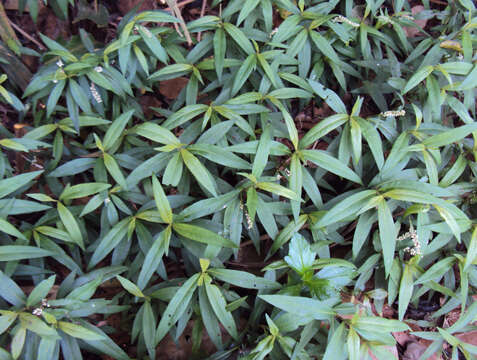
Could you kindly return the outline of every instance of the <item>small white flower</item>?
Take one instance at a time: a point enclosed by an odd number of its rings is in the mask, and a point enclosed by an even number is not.
[[[93,82],[92,84],[91,82],[90,89],[91,94],[97,103],[102,103],[102,99],[95,86]]]
[[[247,226],[248,230],[252,229],[253,227],[253,221],[250,216],[248,212],[249,211],[245,211],[246,220],[247,222]]]
[[[104,204],[107,205],[112,201],[108,198],[107,197],[104,201]]]
[[[56,84],[57,82],[58,84],[58,80],[57,79],[53,79],[52,82]]]
[[[336,17],[332,20],[332,22],[339,23],[345,23],[355,28],[360,27],[360,24],[352,21],[341,15],[340,15]]]
[[[96,72],[101,73],[103,70],[104,69],[100,66],[96,66],[94,69]]]
[[[57,66],[61,68],[63,65],[64,67],[64,64],[60,58],[56,63]]]
[[[390,111],[382,112],[380,115],[384,117],[395,117],[404,116],[406,113],[404,109],[402,109],[400,110]]]
[[[43,309],[41,308],[37,308],[33,310],[32,314],[37,316],[41,316],[42,315]]]

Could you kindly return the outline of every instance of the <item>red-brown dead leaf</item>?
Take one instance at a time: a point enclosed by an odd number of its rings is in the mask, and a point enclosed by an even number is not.
[[[413,27],[403,27],[404,32],[406,33],[407,37],[415,37],[421,34],[421,32],[419,28]],[[418,5],[413,7],[412,7],[411,11],[413,16],[417,14],[425,9],[423,5]],[[421,19],[419,20],[414,20],[414,23],[420,27],[424,29],[427,23],[427,19]]]
[[[472,345],[477,346],[477,330],[476,330],[465,333],[457,334],[456,337],[460,340],[464,342]]]
[[[169,99],[176,99],[182,89],[187,85],[188,81],[188,79],[184,77],[179,77],[179,78],[161,81],[159,87],[159,92],[165,97]]]
[[[136,5],[141,4],[139,7],[138,12],[155,9],[157,8],[157,5],[155,0],[119,0],[118,3],[118,7],[123,16],[124,15],[134,8]]]
[[[407,343],[415,341],[417,339],[412,335],[410,335],[408,331],[404,331],[406,332],[393,332],[392,334],[395,339],[399,345],[404,346],[406,346]]]
[[[428,346],[427,346],[420,342],[412,342],[407,344],[407,346],[405,351],[402,357],[402,360],[418,360],[426,350]],[[434,354],[427,360],[439,360],[442,358],[441,357],[435,354]]]

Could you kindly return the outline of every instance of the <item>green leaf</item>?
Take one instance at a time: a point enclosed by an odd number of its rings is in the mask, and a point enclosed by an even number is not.
[[[180,144],[180,142],[174,134],[170,131],[164,127],[163,127],[151,122],[147,122],[140,125],[136,128],[135,133],[158,143],[165,144]]]
[[[406,84],[402,92],[402,96],[408,92],[414,88],[422,81],[425,79],[433,72],[434,68],[433,66],[429,65],[430,66],[425,66],[420,68],[418,71],[413,74]]]
[[[172,298],[162,316],[156,332],[155,340],[155,344],[158,344],[165,336],[171,327],[176,323],[186,310],[197,287],[197,281],[199,277],[199,274],[195,274],[187,280],[179,289]]]
[[[110,231],[102,238],[98,246],[91,257],[88,267],[90,269],[100,262],[103,259],[116,247],[127,234],[129,225],[132,220],[129,218],[125,218],[112,227]]]
[[[271,145],[271,124],[266,124],[263,129],[263,133],[261,134],[252,168],[252,174],[256,177],[260,177],[262,174],[267,164],[270,153]]]
[[[162,63],[167,64],[168,60],[167,54],[164,48],[161,43],[155,35],[151,33],[151,31],[145,27],[137,24],[137,29],[142,38],[148,47],[157,59],[159,59]]]
[[[82,89],[76,82],[76,81],[71,78],[70,78],[68,84],[69,82],[69,88],[73,97],[75,101],[83,111],[87,113],[91,113],[91,107],[87,96]]]
[[[284,258],[287,264],[291,267],[298,273],[301,275],[304,275],[306,271],[311,269],[314,263],[315,258],[317,254],[311,251],[310,244],[306,241],[304,237],[298,233],[297,233],[292,236],[289,248],[289,255]]]
[[[229,35],[240,47],[245,53],[249,55],[254,53],[255,52],[251,42],[248,39],[241,30],[234,25],[229,23],[224,23],[223,28],[224,26],[224,29]]]
[[[197,226],[189,224],[183,223],[173,223],[172,227],[178,234],[184,237],[201,243],[222,247],[237,248],[238,246],[229,240],[207,229]]]
[[[58,321],[58,326],[62,331],[71,336],[77,338],[84,340],[101,340],[105,338],[102,335],[96,332],[90,330],[82,326],[70,322]]]
[[[156,323],[156,319],[150,302],[146,301],[143,306],[142,326],[142,330],[146,346],[151,358],[155,358],[155,343]]]
[[[477,227],[474,227],[469,244],[467,251],[467,253],[464,266],[464,272],[468,269],[470,265],[474,263],[477,258]]]
[[[315,226],[321,228],[329,225],[335,223],[339,222],[345,219],[350,216],[355,216],[364,205],[368,203],[369,199],[376,194],[376,190],[364,190],[349,196],[343,200],[339,202],[334,206],[322,217],[318,221]]]
[[[343,124],[347,122],[349,117],[348,114],[336,114],[326,118],[322,120],[316,125],[308,131],[306,133],[300,140],[300,149],[304,149],[319,139],[323,137]]]
[[[9,303],[15,306],[24,306],[27,300],[25,295],[21,289],[10,277],[6,275],[0,270],[0,296]]]
[[[47,118],[49,118],[53,112],[66,84],[66,80],[59,80],[58,82],[53,89],[50,94],[47,101]]]
[[[222,147],[210,144],[196,144],[191,145],[187,147],[187,150],[197,155],[204,157],[213,162],[229,167],[233,169],[250,169],[250,164],[246,161],[231,152],[226,150]]]
[[[156,270],[157,270],[162,259],[163,254],[168,251],[169,243],[171,235],[171,228],[167,227],[165,230],[161,231],[154,241],[147,253],[137,280],[137,285],[140,290],[144,289],[152,276]]]
[[[352,327],[351,326],[348,333],[347,342],[347,348],[350,360],[359,360],[360,358],[360,337]]]
[[[29,295],[26,302],[26,307],[30,307],[41,302],[43,300],[42,299],[46,298],[50,290],[53,286],[55,282],[56,276],[57,275],[53,275],[49,277],[49,278],[42,281],[35,287]]]
[[[169,161],[164,172],[162,182],[164,185],[168,185],[177,186],[182,176],[183,166],[183,161],[180,152],[176,152],[173,156]]]
[[[1,312],[0,321],[0,334],[3,334],[11,325],[17,318],[17,313],[12,311],[3,311]],[[0,359],[2,359],[1,356]]]
[[[58,338],[57,332],[54,328],[47,325],[46,323],[36,316],[31,314],[22,312],[19,316],[22,326],[38,335],[53,338]]]
[[[302,150],[301,152],[306,160],[312,161],[312,162],[326,170],[344,178],[350,180],[359,184],[362,184],[362,181],[358,175],[347,166],[337,159],[330,155],[326,152],[321,150]]]
[[[214,62],[216,70],[217,75],[220,81],[222,77],[226,48],[226,39],[224,30],[222,28],[218,28],[215,32],[213,40],[214,54]]]
[[[138,297],[144,297],[144,295],[140,289],[139,287],[129,280],[119,275],[116,275],[117,280],[121,283],[122,287],[126,290],[131,294]]]
[[[265,301],[282,310],[296,315],[306,317],[317,320],[329,320],[335,316],[334,310],[325,302],[310,298],[296,296],[280,295],[258,295],[258,297]]]
[[[272,255],[282,247],[286,242],[290,240],[293,235],[301,229],[308,219],[307,215],[304,214],[299,216],[299,218],[295,221],[291,221],[283,228],[275,239],[269,253],[268,258]]]
[[[424,284],[429,281],[438,279],[442,277],[445,273],[452,269],[452,266],[457,259],[454,257],[448,257],[441,260],[433,265],[423,274],[415,281],[415,284]]]
[[[398,308],[399,320],[402,321],[406,312],[413,293],[414,286],[412,265],[406,264],[403,271],[400,283],[399,290],[399,301]]]
[[[275,78],[275,73],[262,54],[256,53],[256,58],[270,81],[274,87],[278,87],[278,85]]]
[[[249,77],[251,73],[255,70],[257,62],[257,58],[256,54],[250,54],[245,60],[240,67],[237,72],[235,76],[231,92],[232,96],[236,94],[243,86]]]
[[[173,64],[164,67],[161,69],[155,72],[148,77],[149,80],[165,80],[175,78],[181,76],[182,74],[186,74],[192,71],[193,66],[189,64]]]
[[[268,290],[279,289],[281,285],[279,283],[264,278],[258,277],[248,272],[228,269],[213,268],[208,270],[208,274],[220,280],[233,285],[236,286],[249,289]]]
[[[20,239],[27,240],[23,234],[15,228],[15,227],[5,220],[1,218],[0,219],[0,232],[3,232]],[[0,255],[1,257],[1,253]]]
[[[378,218],[379,232],[381,244],[383,252],[383,258],[386,276],[389,276],[390,270],[391,272],[392,262],[394,258],[394,254],[396,243],[396,236],[393,218],[392,213],[386,201],[383,197],[377,204],[378,210]]]
[[[58,214],[62,222],[71,238],[80,248],[84,250],[84,244],[82,235],[78,224],[75,218],[71,212],[61,203],[57,201],[57,206]]]
[[[131,118],[135,111],[134,109],[130,110],[116,118],[109,127],[104,137],[103,142],[104,150],[106,151],[112,148],[115,143],[121,136],[128,122]]]
[[[221,330],[219,322],[216,317],[208,299],[204,286],[199,287],[199,301],[200,313],[202,321],[209,336],[211,340],[218,349],[223,348],[222,341]]]
[[[0,180],[0,199],[16,191],[26,185],[33,180],[38,176],[43,173],[43,170],[39,171],[30,172],[18,175],[4,179]]]
[[[5,245],[0,247],[0,261],[14,261],[26,259],[39,258],[48,256],[52,256],[55,254],[50,251],[36,247],[31,246],[13,245]]]
[[[182,158],[186,166],[198,182],[208,190],[214,196],[218,196],[216,189],[216,185],[214,180],[212,176],[207,169],[192,153],[185,149],[181,149],[180,152]]]
[[[195,117],[207,111],[209,106],[202,104],[191,104],[193,105],[188,105],[173,113],[162,125],[165,129],[172,129],[181,125]]]
[[[59,199],[62,201],[66,201],[90,196],[99,192],[109,189],[111,186],[110,184],[102,183],[82,183],[84,184],[79,184],[71,186],[67,186],[63,191]]]
[[[152,180],[154,199],[159,212],[164,222],[169,224],[172,223],[172,219],[173,215],[169,202],[160,183],[155,175],[153,175]]]
[[[89,300],[94,294],[101,283],[102,282],[102,278],[101,277],[97,277],[92,280],[80,286],[73,289],[66,297],[66,299],[70,299],[74,300],[85,301]]]
[[[267,191],[286,198],[293,200],[299,201],[301,200],[299,196],[293,191],[281,185],[275,183],[267,182],[258,182],[256,185],[257,188],[262,190]]]
[[[217,286],[209,283],[205,281],[205,287],[208,299],[211,306],[218,319],[225,328],[228,333],[236,340],[238,339],[238,335],[236,325],[231,313],[226,310],[226,303],[225,299]]]
[[[103,336],[103,340],[95,340],[83,339],[83,341],[100,353],[106,354],[114,359],[121,360],[131,360],[127,355],[116,343],[97,327],[92,325],[87,322],[82,320],[83,321],[78,322],[85,328],[96,333],[101,336]]]
[[[113,178],[123,189],[127,189],[127,186],[126,181],[122,172],[117,162],[113,156],[108,154],[109,153],[103,153],[104,164],[109,173]]]
[[[16,332],[13,337],[10,348],[11,348],[11,352],[12,358],[16,360],[20,355],[22,351],[24,344],[26,336],[26,328],[22,326],[22,327],[18,328]]]
[[[325,56],[331,61],[336,64],[340,63],[338,56],[333,48],[330,44],[327,39],[326,39],[317,32],[315,31],[310,31],[309,33],[311,38],[313,42],[320,51]]]
[[[477,122],[470,124],[461,126],[432,136],[426,139],[422,143],[426,146],[431,148],[435,148],[457,142],[464,138],[473,132],[477,130]]]
[[[324,355],[323,360],[344,360],[348,358],[347,354],[346,337],[346,325],[343,321],[334,331],[331,337],[329,342],[326,347],[326,350]]]
[[[374,316],[359,316],[354,323],[354,327],[358,330],[370,332],[392,332],[407,331],[411,329],[404,323],[400,321]]]

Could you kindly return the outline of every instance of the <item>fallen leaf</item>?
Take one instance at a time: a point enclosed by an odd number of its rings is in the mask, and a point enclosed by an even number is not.
[[[124,15],[130,11],[136,6],[141,3],[137,12],[141,12],[142,11],[155,9],[157,8],[155,0],[122,0],[118,1],[118,7],[122,15]]]
[[[477,330],[476,330],[468,332],[455,335],[458,339],[464,342],[472,345],[477,346]]]
[[[422,354],[426,351],[427,347],[427,346],[419,342],[412,342],[407,344],[407,346],[405,351],[402,357],[402,360],[419,360]],[[432,356],[427,359],[430,360],[439,360],[442,358],[434,353]]]
[[[403,27],[404,32],[406,33],[407,37],[415,37],[421,34],[421,32],[419,28],[415,27]],[[413,7],[412,7],[411,11],[413,16],[419,13],[425,9],[423,5],[418,5]],[[427,23],[427,19],[416,19],[412,21],[418,26],[424,29]]]
[[[188,81],[188,79],[184,77],[180,77],[178,78],[161,81],[159,87],[159,92],[164,96],[169,99],[176,99],[182,89],[187,85]]]

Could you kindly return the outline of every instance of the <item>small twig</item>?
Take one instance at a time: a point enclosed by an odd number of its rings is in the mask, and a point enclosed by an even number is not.
[[[207,0],[203,0],[202,3],[201,11],[200,16],[200,18],[204,17],[205,13],[205,9],[207,4]],[[197,39],[198,42],[200,42],[201,38],[201,32],[198,32]]]
[[[183,31],[188,44],[190,47],[193,43],[191,37],[181,13],[180,9],[177,4],[176,0],[166,0],[170,8],[174,14],[180,21],[180,25]],[[176,30],[178,30],[177,28],[176,26]]]
[[[184,1],[183,1],[177,4],[177,7],[180,8],[185,6],[197,0],[186,0]],[[168,7],[163,10],[165,11],[171,11],[171,9],[172,8]]]
[[[44,50],[46,49],[40,42],[35,39],[30,35],[23,30],[10,20],[9,21],[10,25],[18,32],[23,36],[32,42],[37,45],[40,50]]]

